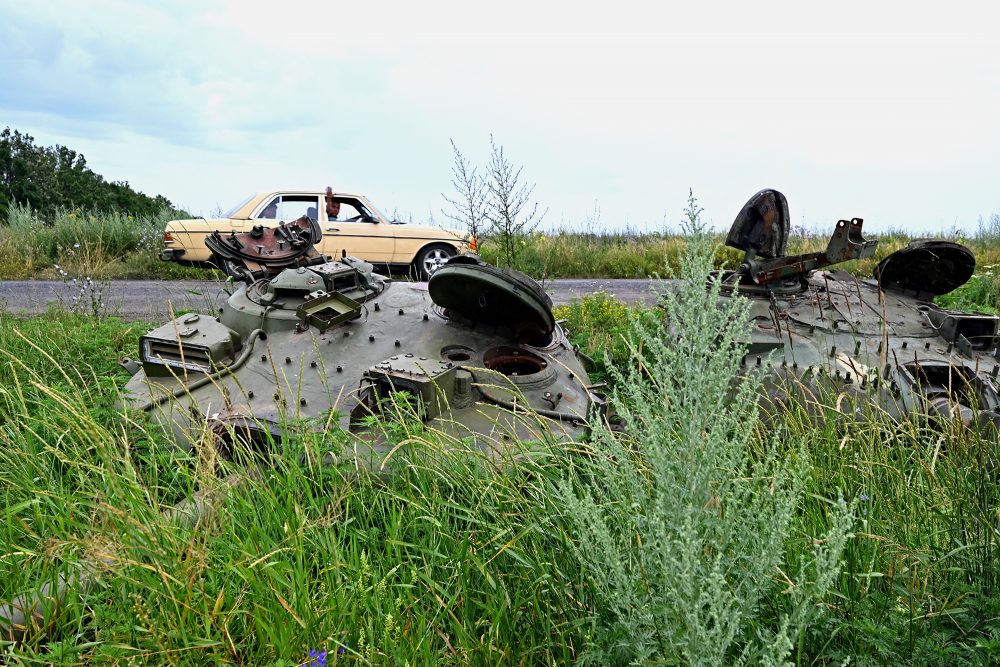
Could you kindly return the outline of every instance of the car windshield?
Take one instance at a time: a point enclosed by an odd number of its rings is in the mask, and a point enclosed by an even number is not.
[[[245,198],[238,204],[223,214],[222,218],[231,218],[239,210],[249,202],[256,195],[252,194]]]
[[[362,210],[369,214],[370,218],[381,220],[386,220],[387,218],[373,205],[369,202],[365,202],[363,203],[359,201],[358,204]]]

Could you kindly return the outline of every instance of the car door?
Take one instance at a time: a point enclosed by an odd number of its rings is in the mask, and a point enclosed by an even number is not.
[[[375,263],[392,263],[394,259],[394,249],[395,241],[392,225],[383,222],[358,199],[340,195],[334,195],[334,199],[341,207],[335,220],[326,215],[326,206],[322,207],[323,214],[321,224],[323,235],[321,250],[324,254],[340,257],[342,252]]]

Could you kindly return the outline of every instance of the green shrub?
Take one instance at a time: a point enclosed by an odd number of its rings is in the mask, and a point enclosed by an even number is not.
[[[613,365],[611,404],[622,421],[623,433],[598,424],[584,459],[557,489],[574,536],[573,551],[581,564],[584,588],[595,608],[594,628],[586,659],[597,664],[684,664],[785,663],[800,632],[809,626],[819,602],[839,572],[840,556],[853,518],[842,501],[831,505],[831,527],[818,546],[797,562],[786,562],[786,550],[801,497],[807,456],[781,458],[773,441],[760,459],[753,456],[758,378],[738,377],[750,304],[740,298],[719,303],[719,282],[705,290],[705,277],[712,266],[712,241],[700,228],[694,198],[687,209],[692,228],[681,266],[682,288],[662,295],[669,327],[651,311],[632,319],[629,363]],[[761,613],[767,600],[778,612]]]

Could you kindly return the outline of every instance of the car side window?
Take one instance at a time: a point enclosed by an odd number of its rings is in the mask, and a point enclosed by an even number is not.
[[[296,195],[294,196],[282,196],[278,208],[278,219],[285,221],[290,221],[295,220],[303,216],[309,216],[315,219],[315,212],[318,206],[318,196],[306,196]]]
[[[335,219],[337,221],[366,222],[371,222],[373,217],[358,201],[342,200],[337,200],[340,206],[338,214]],[[331,217],[327,218],[331,221],[335,220]]]
[[[269,203],[262,208],[255,218],[259,219],[276,219],[281,202],[281,197],[279,196],[273,198]]]
[[[315,219],[319,204],[318,196],[288,195],[283,196],[279,195],[273,198],[257,215],[256,219],[276,219],[286,221],[295,220],[305,215]]]

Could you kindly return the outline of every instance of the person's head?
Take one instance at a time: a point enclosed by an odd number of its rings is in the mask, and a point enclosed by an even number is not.
[[[269,219],[273,219],[276,218],[277,206],[276,202],[273,201],[269,204],[268,204],[262,212],[261,217]]]
[[[334,217],[339,215],[341,205],[339,201],[332,200],[328,206],[327,211],[329,216]]]

